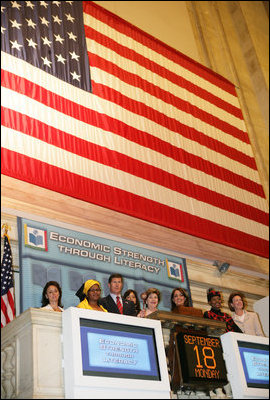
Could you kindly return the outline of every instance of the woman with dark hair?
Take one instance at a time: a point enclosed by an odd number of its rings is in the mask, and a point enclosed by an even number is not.
[[[142,293],[141,297],[143,298],[144,303],[146,307],[142,310],[140,312],[137,316],[141,318],[147,317],[150,314],[158,310],[158,305],[161,299],[160,291],[158,289],[154,288],[149,288],[146,292]]]
[[[185,290],[184,289],[179,287],[174,289],[171,294],[171,311],[173,312],[176,307],[180,306],[189,307],[189,298]]]
[[[54,281],[48,281],[44,287],[42,295],[42,305],[41,309],[44,309],[52,311],[61,312],[63,311],[63,305],[61,304],[62,290],[58,282]]]
[[[221,292],[217,291],[212,288],[210,288],[207,292],[207,298],[208,302],[211,307],[210,311],[205,311],[204,315],[204,318],[212,319],[226,322],[226,332],[230,331],[242,333],[242,331],[234,322],[232,318],[229,314],[226,313],[221,311]]]
[[[129,289],[124,293],[123,298],[125,300],[129,300],[134,302],[136,311],[136,316],[141,310],[141,308],[139,299],[136,291],[132,289]]]
[[[237,325],[242,331],[244,333],[249,335],[264,336],[260,323],[259,319],[256,313],[252,312],[248,312],[245,310],[246,304],[247,306],[246,300],[243,294],[239,292],[234,292],[230,294],[228,301],[228,305],[231,311],[233,311],[232,318]]]

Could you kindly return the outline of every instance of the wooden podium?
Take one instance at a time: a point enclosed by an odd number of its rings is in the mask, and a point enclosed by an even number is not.
[[[198,316],[199,312],[198,311],[194,311],[193,307],[182,307],[177,312],[157,311],[149,315],[147,318],[160,320],[163,328],[167,328],[171,329],[175,327],[175,325],[179,325],[182,327],[187,329],[204,331],[207,335],[216,335],[220,336],[221,334],[225,333],[226,329],[226,323],[221,321],[217,321],[204,318],[201,311],[201,316]],[[183,308],[185,309],[185,313],[179,313]]]
[[[173,312],[174,313],[180,314],[183,315],[191,315],[197,317],[203,317],[203,311],[200,309],[192,307],[180,306],[176,306]]]

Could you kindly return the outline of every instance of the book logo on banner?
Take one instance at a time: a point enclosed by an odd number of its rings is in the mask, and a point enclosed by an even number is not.
[[[44,251],[48,251],[47,235],[47,231],[45,230],[35,228],[30,226],[26,224],[24,224],[25,242],[25,246]]]
[[[166,259],[166,261],[168,276],[169,278],[178,280],[182,282],[184,282],[183,272],[182,268],[182,264],[180,264],[173,262],[168,261],[168,259]]]

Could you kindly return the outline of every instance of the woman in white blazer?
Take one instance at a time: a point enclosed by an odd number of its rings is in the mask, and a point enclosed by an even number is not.
[[[239,292],[234,292],[229,295],[228,305],[231,311],[233,311],[232,315],[233,321],[237,324],[244,334],[260,336],[265,336],[262,330],[260,322],[258,316],[255,312],[247,312],[245,309],[246,305],[246,301],[243,294]]]

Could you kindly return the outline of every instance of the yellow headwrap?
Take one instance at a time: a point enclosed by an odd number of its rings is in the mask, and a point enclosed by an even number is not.
[[[99,282],[95,280],[88,280],[84,283],[84,287],[83,292],[86,296],[88,292],[88,291],[92,286],[96,284],[100,287],[101,287]]]

